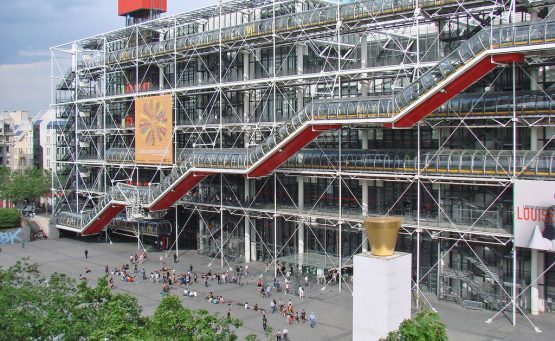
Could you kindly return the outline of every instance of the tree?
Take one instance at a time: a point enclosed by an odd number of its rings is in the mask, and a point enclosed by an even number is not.
[[[0,196],[4,199],[8,199],[16,202],[20,202],[26,199],[34,200],[50,192],[51,175],[49,171],[47,170],[32,168],[21,171],[12,171],[4,167],[0,167]]]
[[[27,193],[27,198],[31,199],[35,199],[41,197],[50,192],[51,182],[51,175],[48,170],[33,168],[31,168],[24,171],[24,178],[28,181],[29,185],[29,189]]]
[[[0,230],[5,229],[15,228],[21,226],[21,217],[20,213],[17,209],[9,208],[0,208]]]
[[[5,198],[7,197],[5,193],[6,190],[10,181],[10,177],[11,173],[9,169],[4,166],[0,166],[0,197],[4,197]]]
[[[241,321],[237,320],[210,314],[205,310],[191,310],[183,306],[178,297],[172,295],[164,297],[152,316],[146,324],[145,332],[143,339],[193,340],[202,340],[229,341],[237,339],[233,329],[242,326]]]
[[[144,319],[140,315],[141,310],[135,298],[127,294],[113,294],[108,287],[106,277],[101,278],[95,288],[88,287],[85,282],[77,284],[74,279],[70,278],[64,274],[55,273],[48,280],[40,275],[37,264],[29,264],[26,258],[6,270],[0,268],[0,314],[6,318],[0,319],[0,339],[5,340],[16,339],[20,340],[29,339],[41,340],[46,339],[58,339],[75,340],[81,338],[99,339],[120,337],[124,339],[131,339],[135,335],[139,333]]]
[[[205,310],[191,310],[184,307],[177,296],[166,296],[162,301],[152,317],[141,316],[141,309],[136,298],[127,294],[113,293],[108,287],[107,277],[101,277],[95,287],[89,287],[85,281],[78,282],[64,274],[55,273],[48,280],[41,275],[36,264],[30,264],[26,258],[7,269],[0,268],[0,317],[0,340],[41,340],[52,339],[75,340],[83,339],[98,340],[175,340],[204,340],[227,341],[236,340],[235,329],[242,325],[239,320],[223,318],[217,315],[211,315]]]
[[[429,309],[424,309],[417,314],[414,319],[408,319],[402,322],[399,328],[399,330],[389,333],[385,340],[390,341],[448,341],[446,327],[439,316],[439,314]]]

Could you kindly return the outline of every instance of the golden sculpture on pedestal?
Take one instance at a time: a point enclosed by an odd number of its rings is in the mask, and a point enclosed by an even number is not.
[[[372,256],[390,256],[394,253],[399,230],[400,230],[402,220],[398,217],[364,217],[364,223],[371,249]]]

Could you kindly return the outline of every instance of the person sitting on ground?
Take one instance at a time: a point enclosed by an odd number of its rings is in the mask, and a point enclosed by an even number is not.
[[[88,279],[86,277],[81,274],[79,274],[79,279],[83,281],[86,281]]]
[[[183,296],[188,296],[189,292],[187,289],[184,289],[183,292]]]
[[[249,302],[245,302],[244,307],[245,311],[246,310],[249,308],[248,303]]]
[[[87,267],[85,267],[85,273],[89,273],[92,271]]]

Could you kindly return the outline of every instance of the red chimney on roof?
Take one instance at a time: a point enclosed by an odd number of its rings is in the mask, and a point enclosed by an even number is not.
[[[131,24],[151,19],[157,18],[161,13],[165,13],[167,10],[167,0],[118,0],[118,16],[124,16],[128,19],[127,22]]]

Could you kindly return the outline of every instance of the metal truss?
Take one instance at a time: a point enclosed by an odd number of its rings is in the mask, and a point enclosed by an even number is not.
[[[56,165],[52,183],[57,211],[85,212],[96,209],[112,187],[141,186],[146,189],[164,181],[192,152],[207,153],[223,150],[240,150],[248,155],[303,108],[319,101],[360,98],[367,100],[389,98],[400,94],[465,40],[503,24],[537,19],[540,12],[513,1],[484,0],[362,1],[344,5],[327,1],[284,1],[256,0],[219,2],[216,6],[150,21],[52,48],[52,103],[60,120]],[[553,63],[552,53],[540,51],[527,59],[527,65],[507,64],[443,106],[408,130],[394,130],[393,136],[403,139],[402,131],[410,132],[411,146],[404,146],[401,163],[400,140],[385,140],[382,124],[364,120],[355,124],[341,121],[339,131],[326,132],[268,176],[245,179],[235,174],[211,175],[166,211],[186,210],[186,217],[175,215],[175,235],[169,249],[177,251],[185,230],[198,223],[199,251],[211,256],[210,266],[219,258],[221,268],[231,268],[234,262],[264,259],[277,277],[282,276],[277,261],[296,259],[300,269],[311,254],[319,254],[329,267],[339,272],[338,290],[351,290],[349,276],[341,270],[350,266],[354,254],[367,249],[362,220],[365,215],[403,215],[402,239],[415,242],[416,261],[413,289],[421,304],[423,285],[437,275],[438,297],[442,279],[457,278],[471,295],[488,300],[494,291],[508,303],[491,309],[511,307],[515,323],[520,293],[516,291],[516,269],[510,291],[476,248],[509,249],[512,245],[511,223],[502,213],[508,209],[514,181],[520,178],[553,179],[554,155],[548,150],[553,137],[553,94],[540,79],[538,70]],[[161,94],[172,94],[174,114],[173,165],[145,165],[134,163],[134,98]],[[454,271],[443,266],[449,254],[462,248],[473,271],[482,271],[489,282],[476,284],[469,272]],[[516,132],[528,129],[546,129],[543,146],[524,152]],[[496,140],[483,135],[490,130],[508,131],[511,149],[489,145]],[[436,258],[424,267],[421,249],[428,243],[437,246]],[[135,237],[141,245],[141,228],[111,228]],[[517,73],[531,85],[523,88],[514,83]],[[514,266],[518,252],[512,252]],[[548,164],[546,172],[538,165]],[[160,218],[164,212],[149,217]]]

